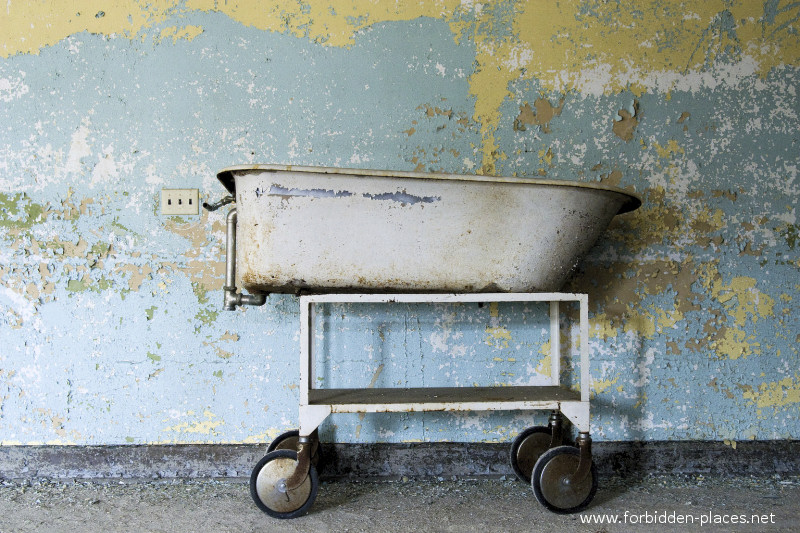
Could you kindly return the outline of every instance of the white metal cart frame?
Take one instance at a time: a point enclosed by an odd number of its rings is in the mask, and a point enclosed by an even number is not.
[[[300,295],[300,371],[299,430],[287,432],[274,440],[265,455],[254,468],[250,484],[251,495],[259,508],[276,518],[293,518],[306,513],[314,501],[319,484],[316,466],[319,462],[318,426],[332,413],[348,413],[454,411],[552,410],[548,427],[534,426],[520,433],[511,447],[512,467],[519,478],[531,484],[537,499],[550,510],[560,513],[576,512],[588,506],[597,489],[597,471],[591,456],[589,397],[588,296],[584,294],[554,293],[359,294]],[[314,346],[316,305],[331,303],[463,303],[470,302],[550,302],[551,385],[537,386],[384,388],[316,388]],[[561,302],[577,302],[580,307],[580,393],[560,384],[561,357],[559,312]],[[576,447],[562,445],[561,414],[565,415],[579,430]]]
[[[301,438],[310,436],[329,415],[335,413],[411,412],[439,411],[554,410],[560,411],[583,433],[589,433],[589,405],[590,387],[588,333],[588,296],[584,294],[558,293],[468,293],[464,294],[325,294],[300,296],[300,369],[299,434]],[[551,384],[547,386],[473,387],[331,389],[317,389],[312,386],[316,382],[314,353],[315,305],[326,303],[465,303],[471,302],[550,302]],[[561,354],[559,312],[561,302],[576,302],[580,304],[580,393],[562,386],[559,379]]]

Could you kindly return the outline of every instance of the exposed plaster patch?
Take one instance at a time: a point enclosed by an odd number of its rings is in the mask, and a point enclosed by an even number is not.
[[[634,100],[632,112],[627,109],[620,109],[618,112],[620,119],[613,122],[612,129],[613,133],[619,138],[628,142],[632,140],[634,131],[639,123],[639,104],[638,100]]]
[[[520,113],[514,121],[514,131],[526,131],[526,125],[535,125],[540,127],[543,133],[550,133],[550,123],[553,118],[561,115],[564,104],[564,98],[561,98],[558,106],[553,106],[550,101],[544,98],[540,98],[534,101],[535,112],[527,101],[524,105],[520,106]]]
[[[21,77],[16,77],[0,78],[0,100],[1,100],[7,103],[20,98],[29,92],[30,88],[24,82],[25,73],[20,71]]]
[[[65,173],[80,174],[82,171],[81,164],[83,158],[90,156],[92,152],[88,140],[90,132],[88,126],[90,121],[86,118],[72,135],[70,147],[66,163],[64,169]]]

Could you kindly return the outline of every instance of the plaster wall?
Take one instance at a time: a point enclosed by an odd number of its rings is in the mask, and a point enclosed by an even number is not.
[[[224,211],[184,217],[162,217],[158,204],[161,188],[199,188],[204,200],[224,195],[214,173],[227,165],[257,162],[503,175],[609,183],[641,194],[645,205],[634,213],[617,218],[565,289],[590,294],[594,439],[602,440],[763,440],[800,438],[800,261],[797,213],[800,142],[800,5],[789,0],[433,1],[306,0],[289,2],[92,0],[51,3],[10,0],[0,7],[0,444],[262,443],[297,425],[299,324],[296,298],[272,294],[264,307],[222,312]],[[520,305],[327,308],[323,322],[327,355],[319,361],[323,386],[516,385],[547,380],[549,346],[544,308]],[[371,442],[508,440],[532,422],[531,413],[334,416],[322,428],[324,440]],[[578,335],[567,312],[562,342],[566,361],[574,353]],[[569,363],[563,379],[574,381]]]

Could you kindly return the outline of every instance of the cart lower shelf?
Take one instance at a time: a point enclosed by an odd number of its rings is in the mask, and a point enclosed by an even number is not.
[[[560,409],[560,404],[567,402],[581,402],[580,393],[561,386],[517,386],[513,387],[451,387],[429,388],[384,388],[362,389],[313,389],[309,391],[309,406],[330,406],[332,413],[359,412],[411,412],[434,411],[467,411]]]

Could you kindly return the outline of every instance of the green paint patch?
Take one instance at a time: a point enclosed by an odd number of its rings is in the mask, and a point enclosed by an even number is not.
[[[780,233],[784,238],[788,246],[791,250],[795,250],[798,243],[798,238],[800,235],[800,231],[797,224],[788,224],[785,230]]]
[[[115,219],[111,223],[111,230],[116,236],[137,235],[133,231],[121,224]]]
[[[89,291],[99,293],[113,288],[114,284],[114,281],[104,276],[97,280],[94,280],[87,276],[80,280],[68,280],[66,290],[73,293]]]
[[[223,375],[223,371],[221,370],[220,370],[213,372],[213,375],[218,378],[221,379]]]
[[[127,443],[131,443],[135,442],[135,439],[132,437],[128,436],[127,435],[125,439]]]
[[[205,325],[209,325],[213,324],[220,312],[208,309],[203,309],[195,315],[195,318]]]
[[[46,210],[45,206],[31,202],[28,196],[23,193],[11,194],[0,193],[0,227],[15,228],[29,228],[36,224],[44,221]]]
[[[146,316],[148,321],[153,319],[154,313],[158,308],[157,306],[153,306],[145,310]]]
[[[162,358],[161,357],[161,356],[154,354],[150,352],[147,352],[147,358],[154,362],[160,362]]]
[[[67,284],[67,290],[71,292],[81,292],[85,291],[89,289],[89,285],[83,280],[69,280]]]
[[[111,249],[111,245],[107,243],[102,242],[98,242],[91,247],[89,251],[92,254],[99,257],[107,255]]]
[[[208,303],[209,299],[208,294],[208,290],[202,283],[196,282],[192,282],[192,288],[194,293],[198,300],[198,303],[202,305]]]

